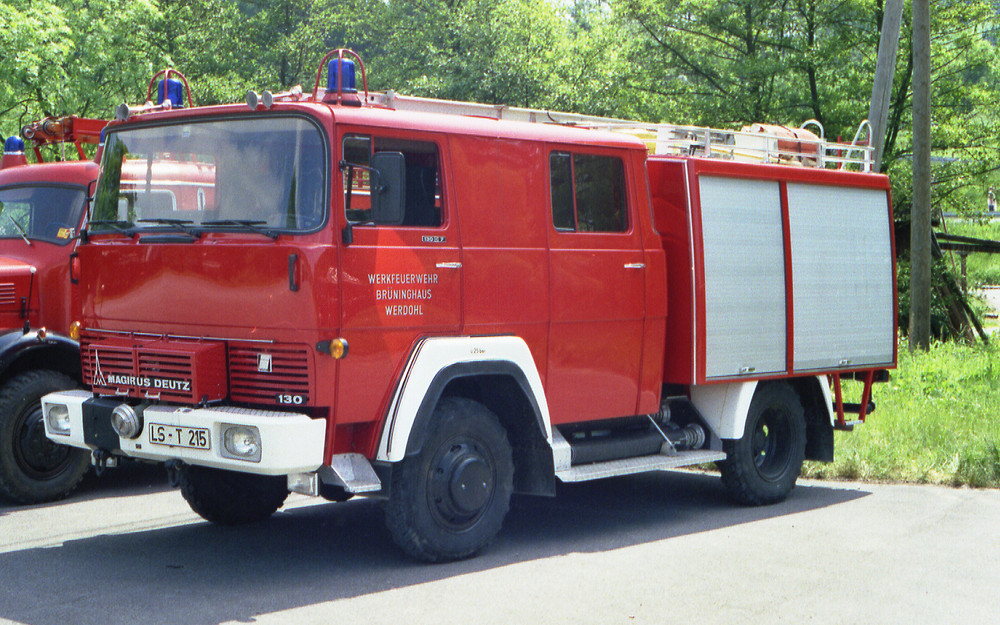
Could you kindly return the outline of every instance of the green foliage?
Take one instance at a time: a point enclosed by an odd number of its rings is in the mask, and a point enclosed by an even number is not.
[[[621,0],[611,3],[626,22],[633,24],[638,39],[631,51],[632,59],[646,70],[637,80],[639,87],[661,104],[665,118],[707,125],[730,125],[756,121],[797,125],[810,117],[819,120],[831,134],[852,135],[859,121],[866,116],[878,34],[872,2],[865,0],[797,0],[793,2],[769,0]]]
[[[876,385],[874,399],[878,407],[865,423],[853,432],[836,434],[836,461],[831,464],[807,463],[805,475],[817,477],[933,483],[1000,488],[1000,347],[936,342],[929,351],[910,353],[904,341],[899,350],[899,365],[888,384]],[[855,385],[849,392],[861,393]]]
[[[1000,163],[996,158],[1000,145],[1000,117],[997,113],[1000,55],[995,43],[1000,22],[996,7],[991,2],[956,2],[952,0],[932,1],[932,150],[936,160],[933,173],[933,203],[937,212],[967,212],[983,210],[987,187],[996,184]],[[903,114],[898,145],[891,164],[897,166],[907,175],[910,169],[908,160],[910,139],[907,135],[906,118]]]
[[[0,31],[0,118],[4,123],[4,129],[9,132],[21,128],[21,122],[32,121],[23,118],[34,99],[43,100],[47,96],[41,92],[40,84],[49,74],[50,68],[69,51],[69,28],[66,15],[55,3],[41,0],[13,0],[0,4],[0,24],[5,25]],[[6,130],[11,118],[18,120],[10,125],[16,127]]]

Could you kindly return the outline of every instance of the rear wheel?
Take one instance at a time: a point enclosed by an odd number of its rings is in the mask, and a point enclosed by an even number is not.
[[[264,476],[190,465],[183,465],[178,468],[177,480],[183,496],[193,510],[205,519],[219,525],[240,525],[266,519],[281,507],[288,495],[286,476]]]
[[[720,464],[723,482],[734,498],[744,505],[759,505],[775,503],[784,500],[792,490],[799,475],[804,458],[806,442],[804,410],[797,395],[789,385],[782,383],[770,383],[759,386],[751,401],[743,438],[723,441],[727,459]]]
[[[23,373],[9,380],[0,391],[0,494],[19,503],[41,503],[66,497],[78,484],[90,466],[90,455],[87,450],[55,444],[45,436],[41,397],[52,392],[76,388],[76,381],[65,375],[51,370],[37,370]]]
[[[428,434],[419,453],[402,461],[393,468],[390,498],[386,505],[386,522],[394,541],[411,556],[427,561],[446,561],[470,557],[485,547],[498,533],[508,510],[513,487],[513,469],[512,452],[505,431],[494,414],[477,402],[462,398],[443,398],[436,408]]]

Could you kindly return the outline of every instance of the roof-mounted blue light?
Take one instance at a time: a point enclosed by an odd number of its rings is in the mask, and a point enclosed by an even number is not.
[[[328,80],[327,93],[337,93],[337,88],[338,74],[342,74],[341,85],[341,93],[345,93],[352,94],[356,93],[355,65],[353,61],[349,59],[339,59],[335,58],[329,61],[328,68]]]
[[[11,136],[4,142],[4,154],[19,154],[24,152],[25,144],[21,138],[16,136]]]
[[[157,105],[163,104],[165,98],[170,99],[173,108],[182,108],[184,105],[184,88],[183,84],[180,80],[172,79],[161,79],[158,84],[157,93]]]

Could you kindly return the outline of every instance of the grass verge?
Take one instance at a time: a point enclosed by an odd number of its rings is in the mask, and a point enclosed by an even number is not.
[[[803,476],[818,478],[929,483],[979,487],[1000,488],[1000,349],[995,345],[965,345],[953,343],[936,343],[929,351],[910,354],[904,340],[900,342],[898,367],[889,383],[876,385],[874,395],[878,410],[863,424],[850,433],[836,432],[836,461],[830,464],[807,462],[803,470]],[[858,387],[847,389],[848,397],[861,396]]]
[[[1000,254],[987,254],[979,252],[968,255],[967,260],[967,273],[970,287],[974,288],[986,284],[995,285],[1000,283]],[[946,229],[948,233],[958,235],[996,241],[1000,241],[1000,220],[981,221],[971,220],[949,220]],[[959,262],[957,253],[946,253],[947,265],[951,267]]]

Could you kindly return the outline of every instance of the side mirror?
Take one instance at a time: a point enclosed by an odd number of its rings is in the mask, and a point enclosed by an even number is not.
[[[375,153],[372,157],[372,168],[379,174],[374,177],[377,185],[372,187],[372,212],[373,220],[376,224],[399,225],[403,223],[405,212],[405,159],[403,153],[384,151]]]

